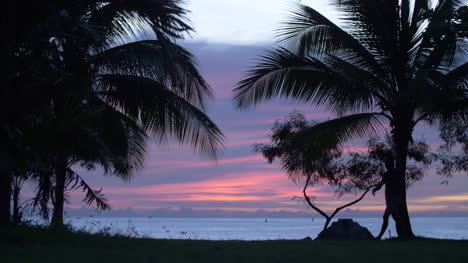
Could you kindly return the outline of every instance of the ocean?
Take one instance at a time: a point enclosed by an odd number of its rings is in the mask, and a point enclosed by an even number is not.
[[[139,237],[163,239],[221,240],[295,240],[307,237],[315,238],[321,230],[324,223],[324,219],[312,219],[298,218],[284,219],[270,218],[266,219],[250,218],[241,219],[235,218],[230,219],[224,218],[115,218],[85,217],[87,218],[69,218],[65,221],[76,229],[94,233],[101,231],[110,234],[120,234],[135,237]],[[417,217],[411,219],[414,233],[419,236],[443,239],[468,239],[468,218],[425,218]],[[376,236],[380,230],[382,218],[356,218],[355,221],[367,228]],[[392,220],[384,238],[395,237],[396,233]]]

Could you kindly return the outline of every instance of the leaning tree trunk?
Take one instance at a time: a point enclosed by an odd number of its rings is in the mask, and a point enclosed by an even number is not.
[[[10,225],[11,221],[11,209],[10,205],[11,201],[11,176],[6,172],[2,172],[4,173],[0,173],[0,226]]]
[[[411,137],[411,133],[412,129],[409,121],[402,121],[393,130],[393,137],[395,149],[395,169],[391,175],[393,177],[387,185],[388,196],[386,196],[387,205],[390,213],[395,221],[397,233],[399,239],[410,239],[414,237],[411,225],[407,206],[406,195],[407,191],[406,182],[406,170],[409,144]]]
[[[63,156],[59,156],[56,161],[55,168],[55,174],[56,180],[55,185],[55,189],[54,193],[55,193],[53,205],[54,205],[52,219],[51,225],[55,226],[60,227],[64,225],[64,220],[63,220],[65,196],[65,189],[66,173],[67,167],[66,160]]]

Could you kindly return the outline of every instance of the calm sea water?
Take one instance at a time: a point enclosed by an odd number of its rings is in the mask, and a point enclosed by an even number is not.
[[[322,228],[324,220],[320,219],[306,219],[302,218],[296,219],[243,219],[189,218],[97,218],[69,218],[67,222],[75,228],[91,232],[104,231],[138,237],[146,237],[162,239],[184,239],[207,240],[269,240],[284,239],[289,240],[302,239],[308,236],[315,238]],[[412,218],[412,224],[415,235],[435,238],[448,239],[468,239],[468,218]],[[380,218],[358,218],[354,220],[368,228],[374,235],[378,234],[382,222]],[[385,237],[395,236],[396,232],[392,222]]]

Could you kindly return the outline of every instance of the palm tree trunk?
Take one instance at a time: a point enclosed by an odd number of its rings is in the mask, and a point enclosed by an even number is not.
[[[64,225],[63,215],[64,213],[65,191],[66,169],[66,160],[63,156],[59,156],[56,161],[55,170],[56,181],[55,184],[55,191],[54,206],[51,224],[56,227],[60,227]]]
[[[3,150],[5,149],[0,149],[0,226],[9,225],[11,222],[11,212],[10,208],[11,196],[11,179],[9,172],[7,157],[10,156]],[[7,1],[6,7],[1,19],[1,29],[4,34],[1,44],[2,55],[1,60],[3,66],[13,65],[11,64],[10,57],[13,40],[13,36],[15,35],[15,29],[9,19],[12,15],[17,13],[11,11],[16,11],[16,1]],[[6,80],[6,83],[3,83],[0,93],[0,96],[6,97],[7,91],[11,86],[11,81],[7,70],[2,70],[2,80]],[[0,141],[1,147],[3,148],[8,141],[8,139]],[[3,129],[3,123],[0,123],[0,129]],[[2,138],[4,135],[2,132]]]
[[[21,221],[20,209],[19,204],[19,200],[21,188],[17,185],[15,185],[12,190],[13,204],[13,211],[12,220],[13,224],[19,224]]]
[[[394,172],[391,174],[392,178],[391,183],[387,183],[386,188],[388,194],[386,196],[387,205],[390,213],[395,221],[397,233],[399,239],[410,239],[414,238],[408,212],[406,197],[406,170],[409,144],[411,136],[411,132],[410,125],[401,125],[393,130],[393,136],[395,148],[395,164],[396,166]]]
[[[11,222],[11,209],[10,205],[11,199],[11,177],[9,173],[3,172],[4,173],[0,173],[0,226],[5,226],[10,224]]]
[[[391,212],[394,219],[396,223],[396,228],[398,235],[399,239],[410,239],[414,237],[412,230],[407,206],[406,195],[406,153],[403,159],[397,157],[397,168],[394,175],[396,176],[396,182],[389,186],[395,188],[390,191],[394,193],[391,201],[394,208]],[[398,165],[400,163],[404,163],[404,165]],[[397,151],[397,156],[399,153]]]

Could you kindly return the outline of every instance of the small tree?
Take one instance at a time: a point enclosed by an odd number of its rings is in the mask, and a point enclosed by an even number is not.
[[[308,123],[303,115],[299,113],[293,113],[282,122],[277,121],[272,129],[271,140],[272,144],[258,144],[254,145],[254,151],[262,153],[270,164],[275,160],[281,160],[283,168],[294,182],[304,181],[303,196],[305,200],[311,208],[326,219],[323,230],[327,229],[331,221],[340,211],[361,201],[373,186],[377,185],[378,181],[375,176],[367,178],[361,177],[358,184],[347,182],[349,178],[349,174],[346,168],[342,151],[335,145],[324,151],[319,155],[309,153],[307,147],[297,148],[293,139],[299,134],[313,125]],[[330,215],[313,203],[311,197],[307,196],[307,187],[321,184],[328,185],[337,189],[336,193],[340,196],[347,192],[354,191],[358,189],[364,191],[359,198],[335,209]]]
[[[254,144],[254,151],[262,153],[269,163],[277,160],[281,160],[283,168],[294,182],[304,181],[303,196],[310,207],[326,219],[323,229],[327,228],[332,220],[340,211],[361,201],[373,187],[373,194],[386,184],[387,174],[394,169],[394,156],[390,138],[387,138],[387,142],[383,142],[375,138],[368,140],[368,151],[364,153],[356,153],[344,154],[338,146],[330,144],[329,150],[323,151],[321,155],[316,155],[317,148],[311,154],[306,146],[299,148],[295,142],[295,136],[301,136],[301,132],[317,124],[308,123],[303,115],[299,113],[293,113],[283,121],[277,121],[272,129],[271,144]],[[338,197],[350,193],[360,193],[359,198],[335,209],[330,215],[313,203],[307,192],[308,186],[321,184],[333,187]],[[425,175],[427,168],[432,163],[433,157],[430,153],[428,145],[423,142],[414,142],[409,149],[409,162],[407,170],[407,180],[409,185],[413,182],[418,181]],[[386,212],[384,219],[385,230],[388,222],[388,217]]]

